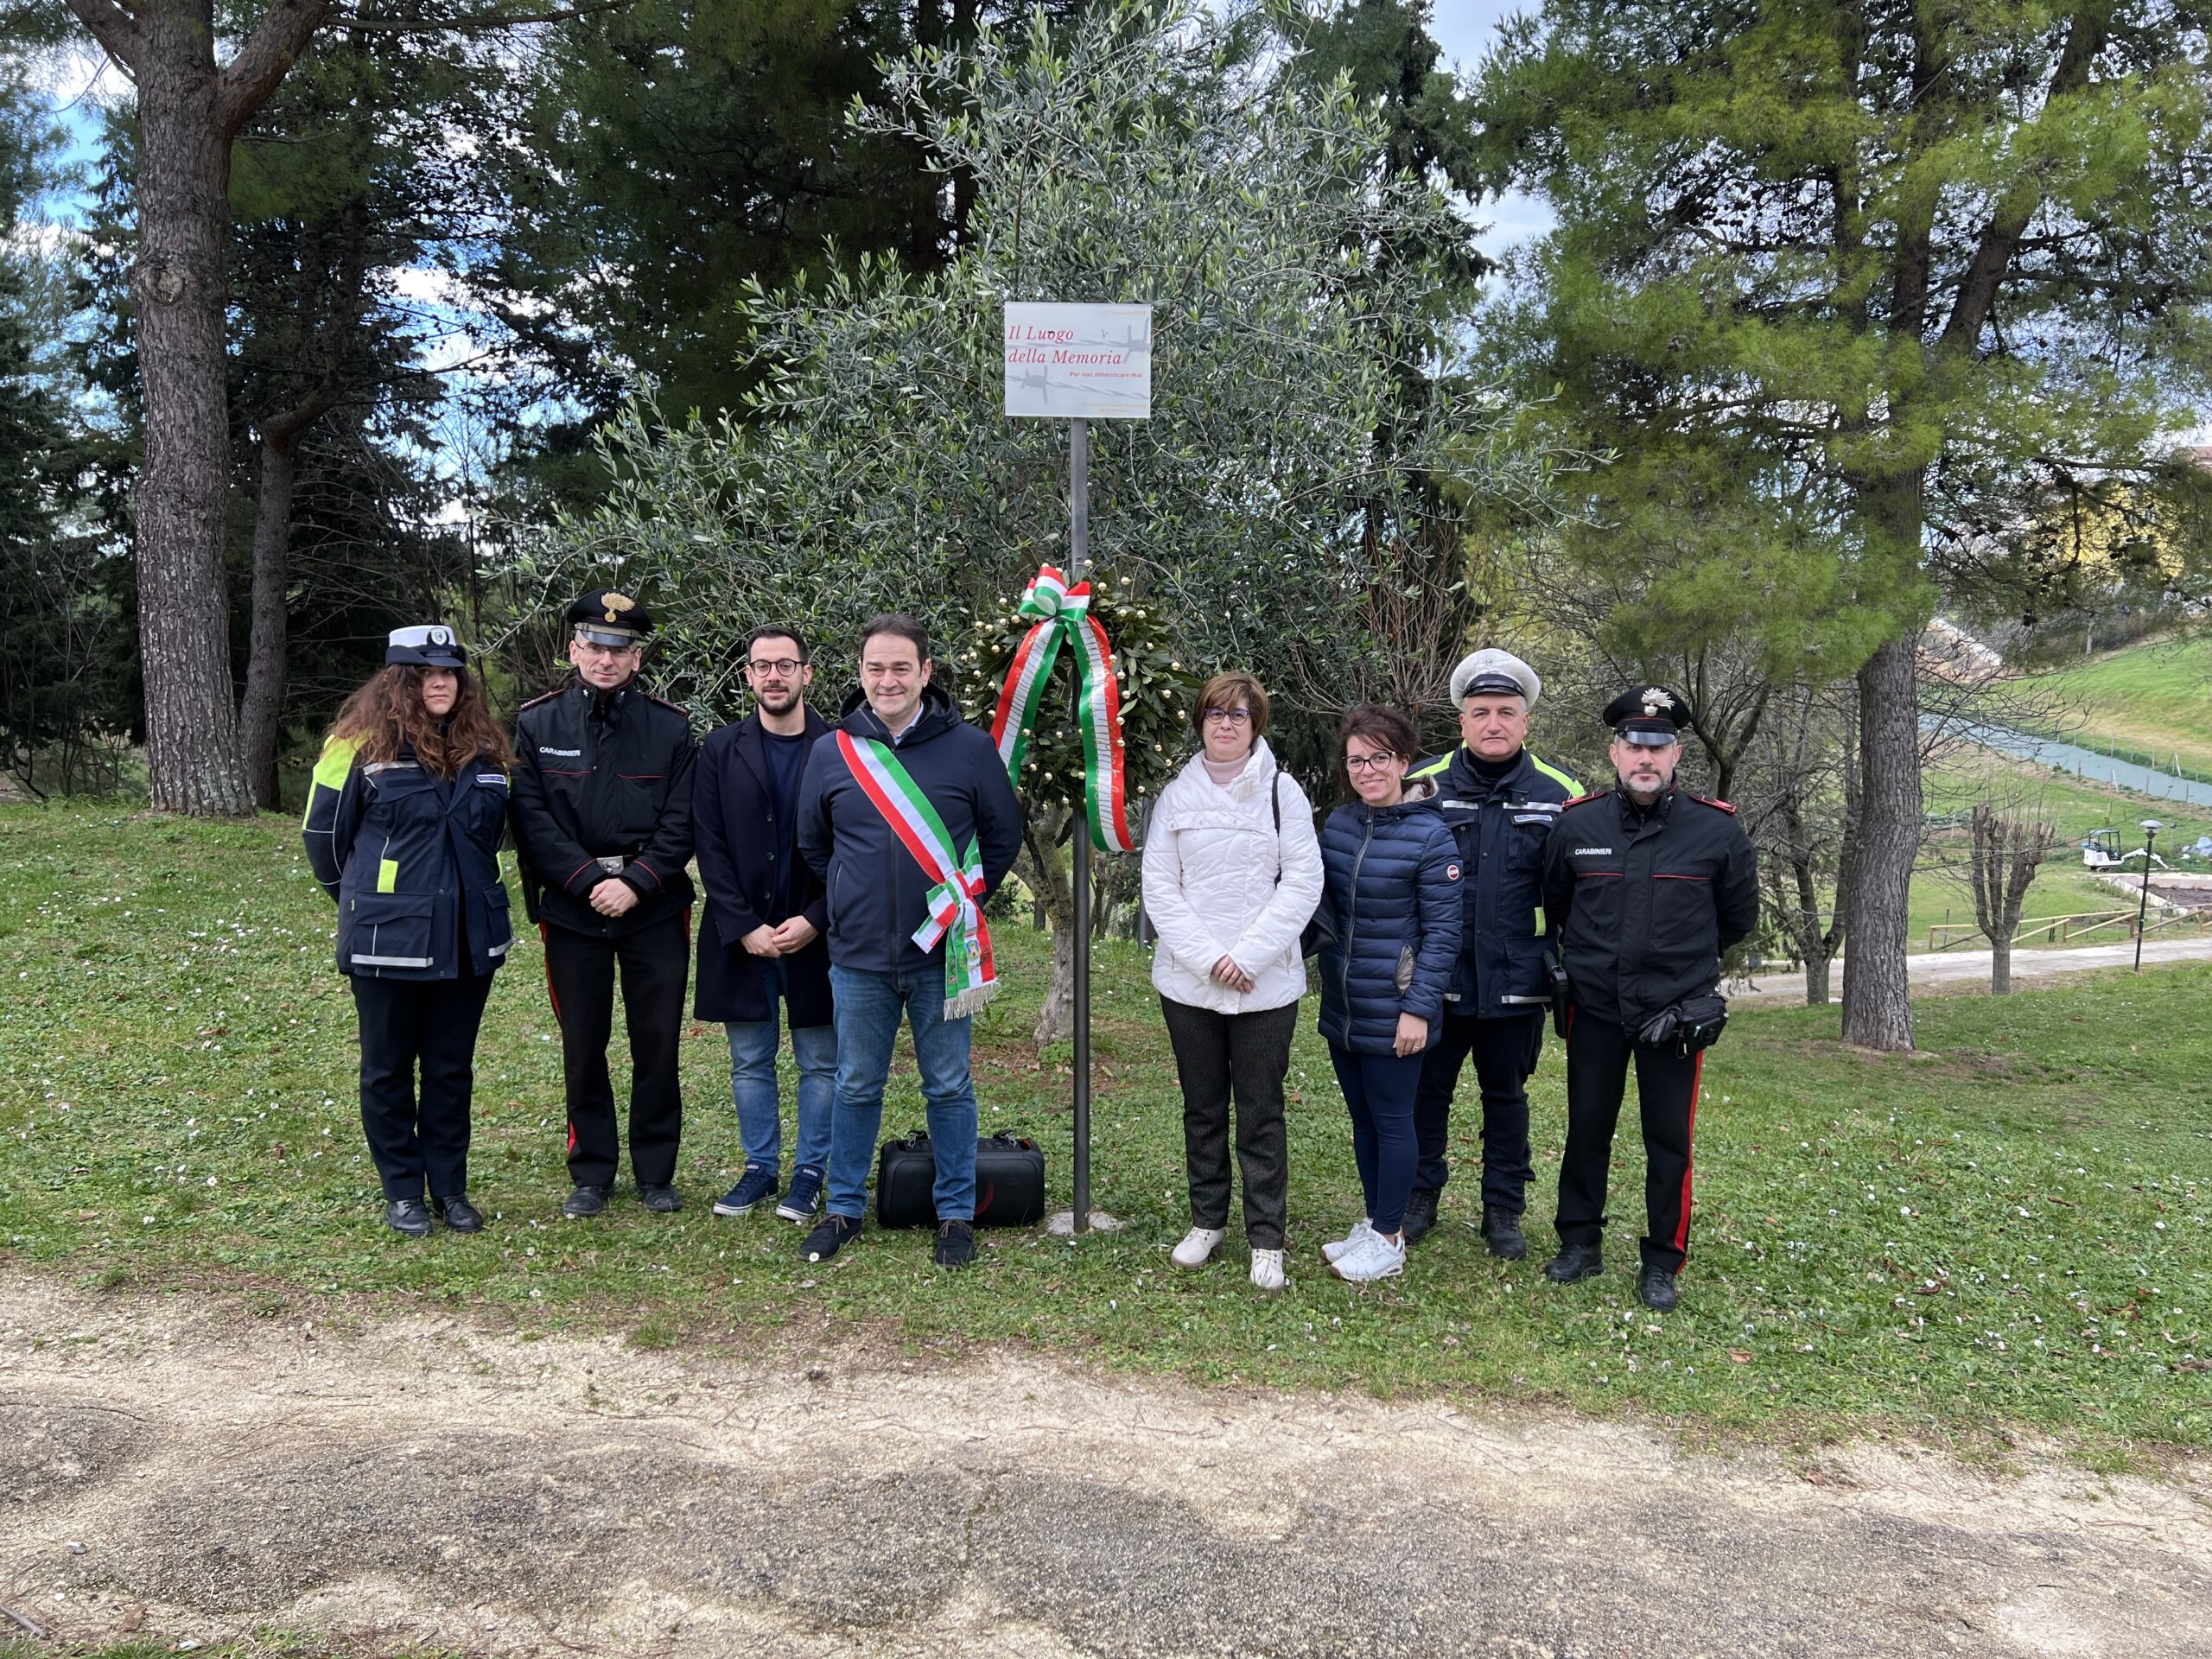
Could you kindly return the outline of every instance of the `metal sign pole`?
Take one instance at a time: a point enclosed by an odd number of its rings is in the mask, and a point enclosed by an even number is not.
[[[2145,830],[2145,862],[2139,908],[2138,922],[2135,935],[2134,971],[2139,974],[2141,963],[2145,925],[2147,916],[2147,901],[2152,858],[2152,849],[2158,825],[2153,821],[2145,821],[2143,825]]]
[[[1090,1229],[1090,967],[1091,887],[1090,828],[1079,808],[1074,835],[1072,867],[1073,905],[1073,1230],[1079,1236]],[[1071,421],[1071,587],[1086,581],[1088,563],[1088,421],[1078,416]]]

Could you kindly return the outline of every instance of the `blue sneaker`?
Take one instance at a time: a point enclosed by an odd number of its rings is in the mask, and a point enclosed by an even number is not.
[[[824,1173],[819,1166],[799,1165],[795,1169],[788,1192],[774,1213],[779,1217],[802,1225],[810,1221],[821,1205],[824,1185]]]
[[[775,1197],[779,1192],[778,1173],[774,1166],[759,1163],[748,1163],[739,1182],[711,1207],[714,1214],[728,1217],[743,1216],[763,1201]]]

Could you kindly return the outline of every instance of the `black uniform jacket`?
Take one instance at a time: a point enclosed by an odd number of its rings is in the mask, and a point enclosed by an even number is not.
[[[580,681],[524,705],[518,719],[512,823],[521,863],[525,906],[531,918],[577,932],[619,937],[690,908],[696,893],[685,868],[692,852],[691,788],[696,747],[686,711],[632,684],[613,693],[601,693]],[[620,876],[640,894],[640,902],[621,918],[609,918],[590,908],[588,894],[610,873],[597,861],[604,856],[624,860]]]
[[[1710,991],[1718,984],[1720,955],[1752,931],[1759,909],[1754,849],[1731,807],[1676,790],[1669,791],[1643,812],[1618,789],[1567,803],[1550,836],[1545,851],[1544,902],[1552,927],[1560,936],[1574,1003],[1594,1016],[1635,1029],[1682,998]]]
[[[347,975],[423,981],[486,975],[500,966],[512,943],[508,898],[496,856],[506,822],[509,779],[494,761],[474,760],[449,780],[423,768],[407,748],[391,761],[361,765],[354,741],[329,739],[313,774],[302,830],[305,850],[316,880],[338,904],[337,964]]]
[[[795,826],[777,824],[758,714],[711,733],[700,748],[693,793],[696,861],[705,893],[706,918],[700,927],[694,1014],[700,1020],[756,1022],[775,1018],[775,1007],[741,939],[755,929],[802,915],[823,937],[785,958],[786,1018],[793,1029],[831,1024],[833,1007],[829,980],[828,918],[823,880],[791,846],[785,908],[778,911],[772,900],[786,834]],[[810,745],[830,733],[828,722],[809,707],[803,735]]]

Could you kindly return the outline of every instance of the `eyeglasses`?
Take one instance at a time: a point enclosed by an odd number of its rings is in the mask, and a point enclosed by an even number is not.
[[[616,658],[630,655],[642,651],[642,645],[607,645],[579,637],[573,643],[589,656]]]
[[[753,660],[747,663],[748,671],[756,675],[773,674],[788,677],[797,672],[804,664],[799,658],[785,658],[771,661]]]
[[[1230,727],[1238,727],[1249,724],[1251,719],[1250,710],[1244,709],[1211,709],[1205,711],[1205,717],[1206,724]]]
[[[1389,765],[1399,760],[1400,757],[1390,752],[1384,751],[1370,754],[1346,755],[1345,765],[1349,772],[1386,770]]]

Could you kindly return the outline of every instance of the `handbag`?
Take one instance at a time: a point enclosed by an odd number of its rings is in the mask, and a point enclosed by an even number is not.
[[[1003,1132],[976,1141],[975,1224],[981,1226],[1034,1225],[1045,1217],[1045,1160],[1040,1148],[1031,1140]],[[937,1225],[934,1194],[935,1156],[928,1134],[918,1128],[903,1138],[886,1141],[880,1149],[876,1199],[877,1224],[887,1229]]]
[[[1688,1058],[1712,1046],[1720,1037],[1727,1021],[1726,999],[1714,991],[1686,998],[1656,1014],[1637,1034],[1638,1045],[1656,1049],[1674,1048],[1680,1058]]]

